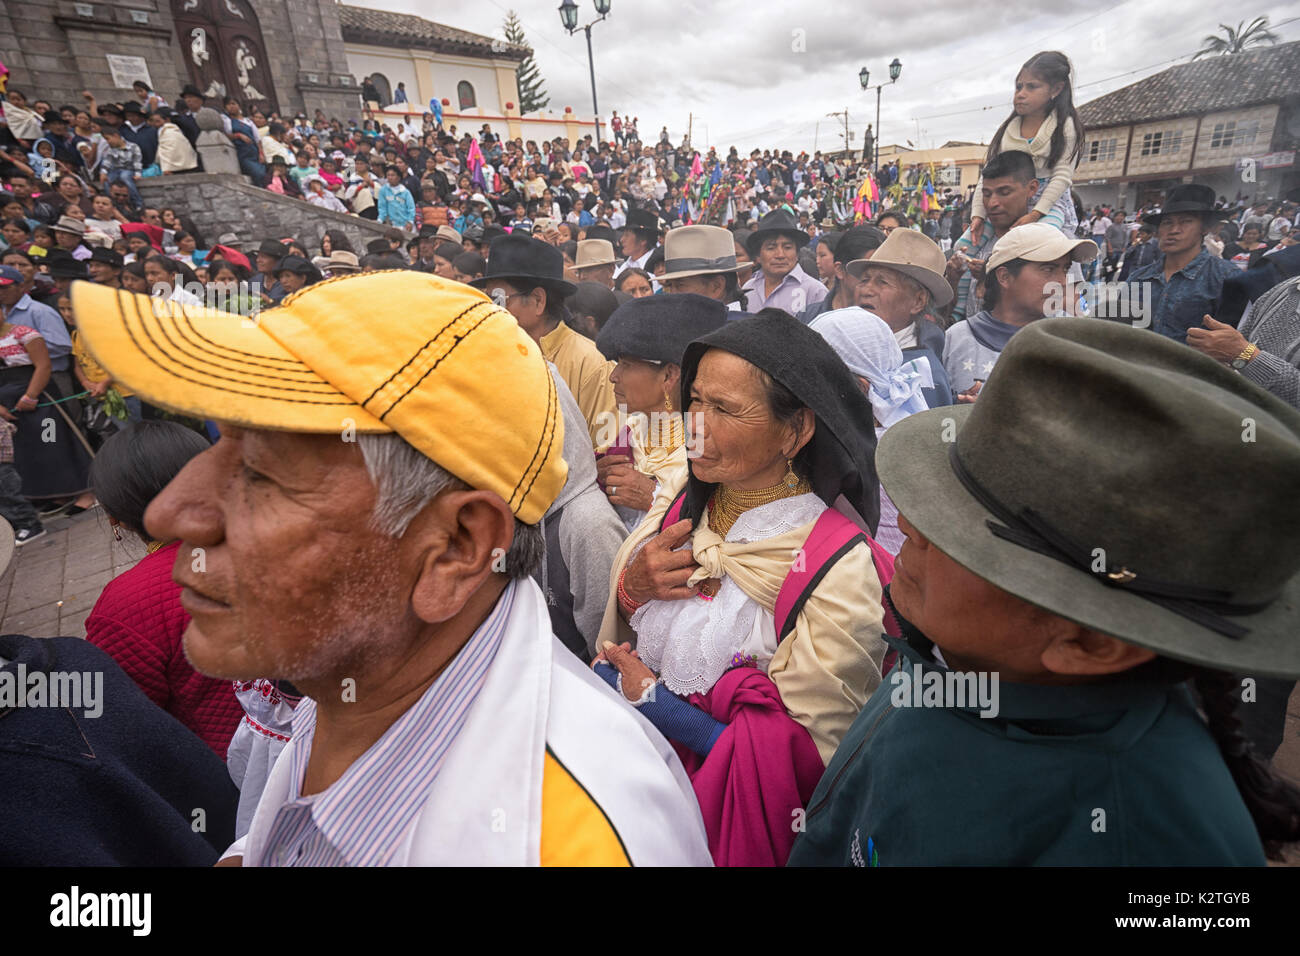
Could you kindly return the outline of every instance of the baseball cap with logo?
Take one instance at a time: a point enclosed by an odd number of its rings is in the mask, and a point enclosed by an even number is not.
[[[991,273],[993,269],[1009,261],[1020,259],[1037,262],[1051,262],[1068,254],[1074,262],[1089,262],[1097,256],[1098,246],[1091,240],[1073,240],[1068,238],[1058,229],[1046,223],[1031,223],[1012,228],[997,241],[986,264],[986,271]]]
[[[14,267],[8,266],[0,266],[0,286],[7,286],[16,284],[20,284],[24,281],[22,273]]]
[[[538,522],[564,485],[568,468],[563,459],[563,422],[553,381],[538,347],[511,316],[476,289],[426,273],[400,269],[329,279],[302,289],[253,321],[232,321],[229,314],[83,282],[72,285],[72,302],[82,340],[113,378],[161,408],[250,428],[313,433],[394,433],[471,487],[496,492],[525,524]]]

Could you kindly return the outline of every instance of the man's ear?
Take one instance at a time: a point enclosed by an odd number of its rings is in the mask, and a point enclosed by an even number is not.
[[[487,491],[470,490],[443,492],[414,519],[402,539],[402,546],[418,549],[420,565],[411,598],[413,612],[423,621],[433,623],[448,620],[461,610],[475,591],[493,574],[502,570],[504,557],[513,539],[514,517],[505,502],[497,494]]]
[[[1061,626],[1055,628],[1051,641],[1042,652],[1041,661],[1046,670],[1065,675],[1094,676],[1118,673],[1138,666],[1156,657],[1155,652],[1088,629],[1056,617],[1055,622]]]

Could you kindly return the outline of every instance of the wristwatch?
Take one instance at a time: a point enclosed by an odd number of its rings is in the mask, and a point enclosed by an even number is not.
[[[1243,369],[1259,350],[1254,344],[1248,344],[1238,356],[1231,361],[1231,367],[1239,371]]]

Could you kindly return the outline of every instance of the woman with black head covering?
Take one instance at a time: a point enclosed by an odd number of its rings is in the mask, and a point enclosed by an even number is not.
[[[618,308],[595,339],[600,353],[615,363],[609,375],[620,412],[625,422],[614,444],[598,457],[597,469],[601,486],[629,531],[639,525],[664,489],[680,490],[687,474],[687,454],[680,401],[681,359],[690,342],[720,328],[728,319],[728,309],[720,302],[697,294],[663,294],[636,299]]]
[[[321,274],[312,263],[297,255],[288,255],[281,260],[275,269],[274,277],[281,285],[287,295],[297,291],[322,279]]]
[[[871,406],[843,362],[817,333],[785,314],[773,313],[726,324],[688,346],[683,357],[681,394],[687,409],[689,476],[676,487],[667,488],[616,557],[596,672],[619,688],[679,749],[700,802],[716,863],[734,865],[783,864],[793,841],[792,814],[804,805],[835,748],[879,679],[884,647],[880,580],[867,535],[831,506],[842,496],[869,529],[875,527],[879,505]]]

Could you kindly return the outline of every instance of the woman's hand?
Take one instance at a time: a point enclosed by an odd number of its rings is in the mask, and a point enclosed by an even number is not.
[[[972,244],[976,244],[981,234],[983,225],[985,220],[981,217],[973,217],[969,227],[969,234]]]
[[[607,641],[603,646],[599,659],[606,661],[617,669],[621,677],[622,691],[626,699],[632,702],[639,701],[647,689],[657,683],[657,676],[639,657],[629,644],[616,645]]]
[[[606,493],[611,504],[627,507],[639,511],[648,511],[653,501],[656,484],[654,479],[639,472],[621,456],[605,456],[623,460],[607,467],[603,477]]]
[[[37,406],[37,400],[28,395],[24,395],[18,399],[15,405],[16,410],[25,412],[34,410]]]
[[[623,579],[624,591],[634,603],[643,604],[653,600],[682,600],[696,597],[696,588],[687,586],[686,582],[698,567],[689,549],[676,550],[689,539],[693,526],[689,519],[684,519],[664,529],[644,546],[627,566]]]

